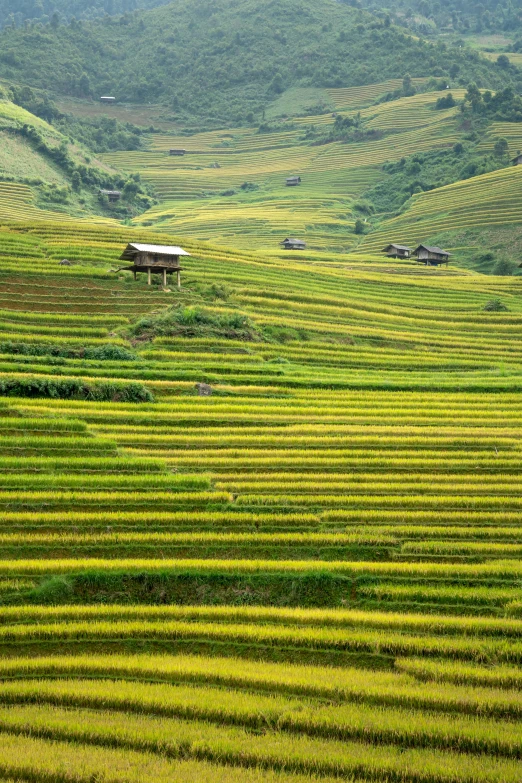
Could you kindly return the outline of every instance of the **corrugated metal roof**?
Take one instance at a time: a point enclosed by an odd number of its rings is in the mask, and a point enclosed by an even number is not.
[[[177,246],[160,246],[137,243],[131,243],[130,242],[120,259],[127,259],[132,258],[135,252],[151,253],[161,255],[184,256],[191,256],[188,252]]]

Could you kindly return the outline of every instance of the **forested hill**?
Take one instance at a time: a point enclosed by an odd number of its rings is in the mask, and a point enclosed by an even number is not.
[[[472,0],[415,0],[388,0],[383,8],[382,0],[354,0],[354,3],[372,11],[390,15],[392,19],[403,23],[422,34],[436,33],[447,30],[464,34],[470,32],[481,33],[505,31],[522,35],[522,0],[483,0],[479,2]]]
[[[109,14],[125,14],[141,8],[151,8],[167,4],[168,0],[0,0],[0,26],[11,25],[21,26],[26,20],[47,23],[60,18],[67,21],[73,18],[82,19],[91,19]]]
[[[424,42],[360,9],[330,0],[276,0],[260,3],[256,0],[177,0],[165,7],[83,23],[31,25],[26,29],[5,29],[0,36],[0,77],[46,89],[52,83],[56,92],[82,97],[96,97],[106,92],[129,102],[163,102],[190,117],[218,117],[225,122],[253,121],[281,91],[298,84],[322,87],[357,86],[410,75],[419,76],[453,77],[456,83],[477,82],[479,86],[500,87],[518,76],[504,73],[474,52]]]

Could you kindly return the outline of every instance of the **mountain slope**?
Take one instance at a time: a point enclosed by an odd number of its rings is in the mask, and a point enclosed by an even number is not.
[[[64,132],[10,100],[12,93],[0,87],[0,183],[4,183],[0,197],[4,218],[18,213],[19,200],[33,208],[79,216],[95,213],[126,218],[151,205],[152,200],[144,194],[138,182],[133,182],[125,192],[126,180],[116,169],[94,156],[90,150],[66,134],[68,127],[64,126]],[[122,189],[125,197],[120,203],[111,206],[99,191],[104,189]],[[45,212],[40,215],[45,220]]]
[[[328,0],[273,0],[260,4],[252,0],[179,0],[167,6],[133,15],[124,24],[108,19],[87,24],[4,31],[0,38],[0,77],[45,88],[52,84],[55,92],[80,96],[113,94],[121,100],[141,102],[161,101],[185,118],[217,116],[223,123],[242,122],[250,112],[259,117],[267,105],[285,89],[292,86],[347,87],[380,82],[387,78],[401,78],[408,72],[413,76],[444,76],[457,72],[463,85],[472,80],[491,87],[504,86],[510,77],[475,53],[433,45],[407,35],[398,28],[387,28],[383,22],[360,10]]]
[[[18,0],[0,0],[0,26],[15,24],[19,26],[27,20],[45,23],[52,19],[55,14],[60,18],[69,20],[73,18],[82,19],[90,19],[110,14],[124,14],[140,8],[151,8],[166,4],[169,0],[26,0],[22,3]]]

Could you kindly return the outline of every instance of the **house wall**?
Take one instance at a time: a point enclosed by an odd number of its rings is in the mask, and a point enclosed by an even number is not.
[[[179,257],[175,256],[168,256],[158,255],[156,256],[152,254],[142,253],[135,256],[134,262],[135,266],[149,266],[168,267],[175,269],[179,267]]]

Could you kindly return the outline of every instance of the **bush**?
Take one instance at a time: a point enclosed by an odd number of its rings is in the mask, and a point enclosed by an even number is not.
[[[508,311],[508,307],[502,303],[500,299],[495,299],[490,301],[483,307],[484,311],[489,312],[503,312]]]
[[[195,337],[211,335],[228,339],[234,339],[251,341],[260,340],[261,336],[256,327],[247,316],[234,312],[219,314],[214,314],[199,307],[187,307],[183,308],[171,308],[157,315],[146,316],[133,325],[130,331],[133,336],[148,339],[153,339],[157,336],[174,336]]]
[[[136,354],[130,350],[122,346],[108,344],[95,347],[75,347],[65,346],[58,344],[39,344],[8,342],[2,342],[0,345],[0,353],[16,355],[35,356],[46,356],[66,358],[82,358],[95,360],[120,361],[136,361],[138,358]]]
[[[494,275],[504,276],[508,276],[512,275],[515,270],[516,266],[513,262],[506,259],[499,259],[495,264],[492,271]]]
[[[154,402],[154,396],[148,388],[138,383],[115,383],[111,382],[95,383],[87,383],[80,379],[73,378],[69,379],[43,378],[37,377],[20,379],[3,377],[0,381],[0,396],[28,397],[33,398],[38,397],[60,399],[74,399],[98,401],[129,402]]]
[[[447,94],[447,95],[443,97],[442,96],[436,101],[435,108],[439,110],[452,108],[456,106],[456,102],[451,92]]]

